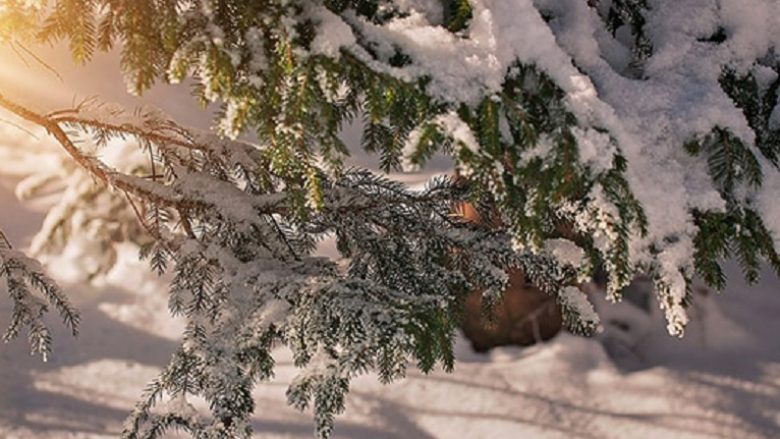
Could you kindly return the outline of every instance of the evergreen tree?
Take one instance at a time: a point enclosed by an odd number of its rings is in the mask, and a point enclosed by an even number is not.
[[[202,103],[219,102],[218,137],[184,128],[155,111],[128,112],[92,102],[52,114],[33,110],[0,93],[0,107],[48,131],[87,178],[96,179],[102,187],[75,189],[77,199],[46,220],[48,236],[77,234],[81,226],[67,220],[68,212],[93,208],[99,195],[110,199],[122,225],[135,216],[143,230],[124,233],[114,239],[137,239],[155,271],[172,271],[169,311],[187,319],[181,346],[129,418],[122,437],[153,438],[174,427],[204,438],[248,437],[254,404],[250,389],[273,374],[272,346],[288,345],[301,372],[287,391],[290,405],[313,409],[318,436],[329,437],[352,377],[375,370],[386,383],[403,376],[409,361],[424,371],[453,367],[453,338],[464,296],[480,286],[489,302],[499,300],[509,269],[520,268],[534,285],[556,297],[571,331],[587,335],[599,329],[598,318],[577,286],[599,272],[607,273],[607,298],[620,301],[621,290],[640,272],[653,278],[659,305],[665,310],[670,334],[682,335],[692,279],[697,276],[720,290],[726,285],[721,260],[734,255],[748,280],[757,282],[759,265],[765,260],[779,272],[780,214],[774,200],[780,185],[777,154],[780,147],[780,33],[775,22],[780,6],[771,0],[406,0],[5,0],[0,3],[0,39],[16,46],[30,39],[67,42],[76,61],[87,62],[96,51],[118,48],[129,89],[140,94],[157,82],[193,80]],[[31,260],[14,251],[0,240],[1,271],[16,306],[7,339],[27,325],[34,352],[48,353],[48,335],[41,321],[47,303],[55,306],[74,331],[79,318],[62,294]],[[339,135],[344,123],[361,121],[363,149],[377,154],[384,171],[424,165],[438,152],[452,156],[466,178],[457,182],[440,177],[418,192],[377,174],[343,166],[348,152]],[[117,139],[133,139],[145,158],[132,166],[110,166],[81,145],[87,137],[100,149]],[[482,227],[452,215],[453,205],[471,201],[498,229]],[[347,266],[312,255],[318,241],[332,235]],[[186,400],[192,395],[207,399],[211,413],[196,413]],[[236,140],[244,131],[256,134],[256,145]]]

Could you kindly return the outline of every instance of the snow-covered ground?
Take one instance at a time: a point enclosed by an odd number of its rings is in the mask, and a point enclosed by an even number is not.
[[[338,420],[335,438],[780,438],[780,288],[768,272],[766,283],[750,288],[735,280],[721,297],[701,296],[687,338],[678,341],[665,334],[661,316],[649,316],[627,303],[616,307],[607,304],[607,331],[598,339],[582,339],[563,333],[544,346],[525,349],[498,349],[487,355],[475,355],[464,341],[458,345],[459,360],[454,373],[435,372],[427,376],[412,371],[407,379],[385,387],[370,375],[356,380],[349,397],[347,412]],[[54,318],[55,352],[46,364],[29,355],[24,339],[0,347],[0,438],[92,438],[115,437],[136,398],[173,352],[180,324],[167,316],[165,283],[151,275],[130,247],[123,249],[118,266],[97,286],[74,281],[77,267],[66,259],[53,261],[49,270],[60,278],[84,316],[79,339],[69,337]],[[257,387],[256,434],[263,438],[311,438],[311,415],[286,407],[284,392],[295,371],[285,350],[277,351],[277,379]],[[16,202],[8,179],[0,187],[0,225],[15,243],[26,243],[42,221],[41,209]],[[6,324],[10,312],[8,298],[0,294],[0,324]],[[630,322],[633,327],[618,329],[609,320]]]

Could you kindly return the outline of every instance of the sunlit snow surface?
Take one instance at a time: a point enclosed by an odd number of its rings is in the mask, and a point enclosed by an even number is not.
[[[649,317],[629,305],[597,305],[608,330],[598,339],[584,339],[562,334],[541,348],[496,350],[488,356],[473,354],[466,343],[460,342],[455,373],[436,372],[428,376],[412,371],[407,379],[384,387],[372,375],[354,380],[346,413],[338,419],[334,438],[450,438],[623,438],[780,438],[780,283],[766,272],[763,285],[749,288],[734,279],[722,297],[699,297],[685,338],[681,341],[666,335],[662,316]],[[51,262],[48,270],[62,282],[82,313],[81,336],[74,341],[51,315],[55,351],[47,364],[30,355],[24,339],[0,346],[0,439],[55,438],[115,438],[137,397],[174,352],[181,325],[168,316],[164,280],[156,279],[136,257],[135,249],[125,248],[117,268],[100,284],[89,286],[77,282],[77,265],[68,255]],[[285,389],[295,372],[288,354],[281,349],[277,354],[276,380],[256,388],[255,434],[261,438],[311,438],[313,430],[312,416],[286,407]],[[120,76],[103,74],[115,61],[100,58],[91,76],[83,71],[60,69],[66,84],[54,84],[58,90],[76,90],[76,100],[94,93],[130,106],[139,102],[125,97]],[[0,226],[16,244],[26,245],[43,220],[40,207],[19,204],[13,196],[12,181],[0,179]],[[165,90],[154,89],[149,97],[179,120],[196,126],[209,118],[192,110],[192,102],[168,97]],[[0,327],[6,327],[10,313],[6,292],[0,291]],[[69,92],[45,93],[55,107],[68,104],[74,97]],[[25,136],[8,125],[0,126],[4,142]],[[610,330],[611,319],[634,322],[629,331]],[[35,87],[15,82],[21,93],[36,101]],[[7,63],[0,67],[0,83],[9,80],[10,68]],[[372,160],[358,156],[353,163],[367,165]],[[620,360],[616,363],[607,355],[604,345]],[[74,88],[73,84],[86,84],[88,88]],[[36,143],[28,138],[25,148]]]

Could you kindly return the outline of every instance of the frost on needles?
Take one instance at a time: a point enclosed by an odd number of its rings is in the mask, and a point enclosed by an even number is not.
[[[141,230],[112,236],[114,240],[136,236],[154,270],[172,272],[169,309],[188,321],[182,344],[131,415],[122,434],[125,438],[157,437],[171,427],[212,438],[249,437],[253,385],[273,375],[272,346],[289,346],[301,371],[287,392],[291,405],[313,409],[318,436],[329,437],[352,378],[374,370],[384,382],[402,377],[409,362],[424,370],[453,367],[452,345],[464,296],[479,286],[490,303],[500,299],[508,269],[519,267],[537,287],[556,296],[571,331],[588,335],[599,329],[598,317],[578,287],[599,272],[607,273],[606,297],[618,302],[623,288],[639,273],[651,276],[671,334],[682,335],[694,277],[720,290],[725,286],[722,259],[735,256],[748,280],[757,282],[760,263],[767,262],[779,271],[780,220],[778,154],[780,146],[780,25],[780,3],[770,0],[304,0],[268,1],[8,0],[0,2],[0,39],[11,45],[34,39],[68,42],[76,61],[87,62],[96,51],[117,48],[130,92],[141,93],[157,82],[192,81],[202,103],[219,103],[218,136],[187,130],[155,111],[126,112],[91,101],[67,111],[42,112],[0,91],[0,105],[26,122],[46,129],[84,178],[100,181],[100,195]],[[384,171],[424,166],[436,153],[452,156],[464,179],[437,178],[419,192],[370,171],[344,168],[347,149],[339,135],[344,124],[358,120],[363,128],[362,148],[377,155]],[[21,276],[60,310],[69,325],[78,320],[62,295],[33,264],[5,246],[0,251],[9,287]],[[43,233],[78,234],[82,226],[66,217],[75,209],[96,215],[93,193],[72,183],[70,203],[49,213]],[[45,305],[27,288],[12,288],[17,326],[29,326],[34,349],[45,352],[47,339],[38,322]],[[470,201],[497,230],[452,216],[454,205]],[[313,256],[318,240],[334,236],[342,262]],[[113,161],[100,157],[122,140],[132,140],[138,152],[113,153]],[[187,400],[205,398],[211,413],[197,413]],[[245,131],[256,135],[256,144],[237,140]]]

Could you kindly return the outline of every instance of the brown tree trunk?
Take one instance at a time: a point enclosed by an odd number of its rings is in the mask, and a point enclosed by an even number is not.
[[[486,315],[483,308],[482,290],[476,290],[466,298],[462,327],[463,333],[471,342],[476,351],[483,352],[495,347],[508,345],[525,346],[548,340],[557,334],[562,329],[562,318],[560,310],[554,298],[525,281],[525,277],[521,270],[516,269],[509,272],[509,285],[504,293],[502,300]]]
[[[475,290],[465,299],[462,327],[464,334],[471,342],[476,351],[483,352],[495,347],[508,345],[527,346],[550,339],[562,329],[562,315],[554,298],[528,282],[521,269],[514,269],[509,272],[509,284],[500,302],[494,306],[488,314],[484,313],[482,289]],[[484,222],[472,204],[465,203],[454,207],[455,213],[472,222],[479,223]],[[499,227],[499,224],[486,224],[491,227]]]

